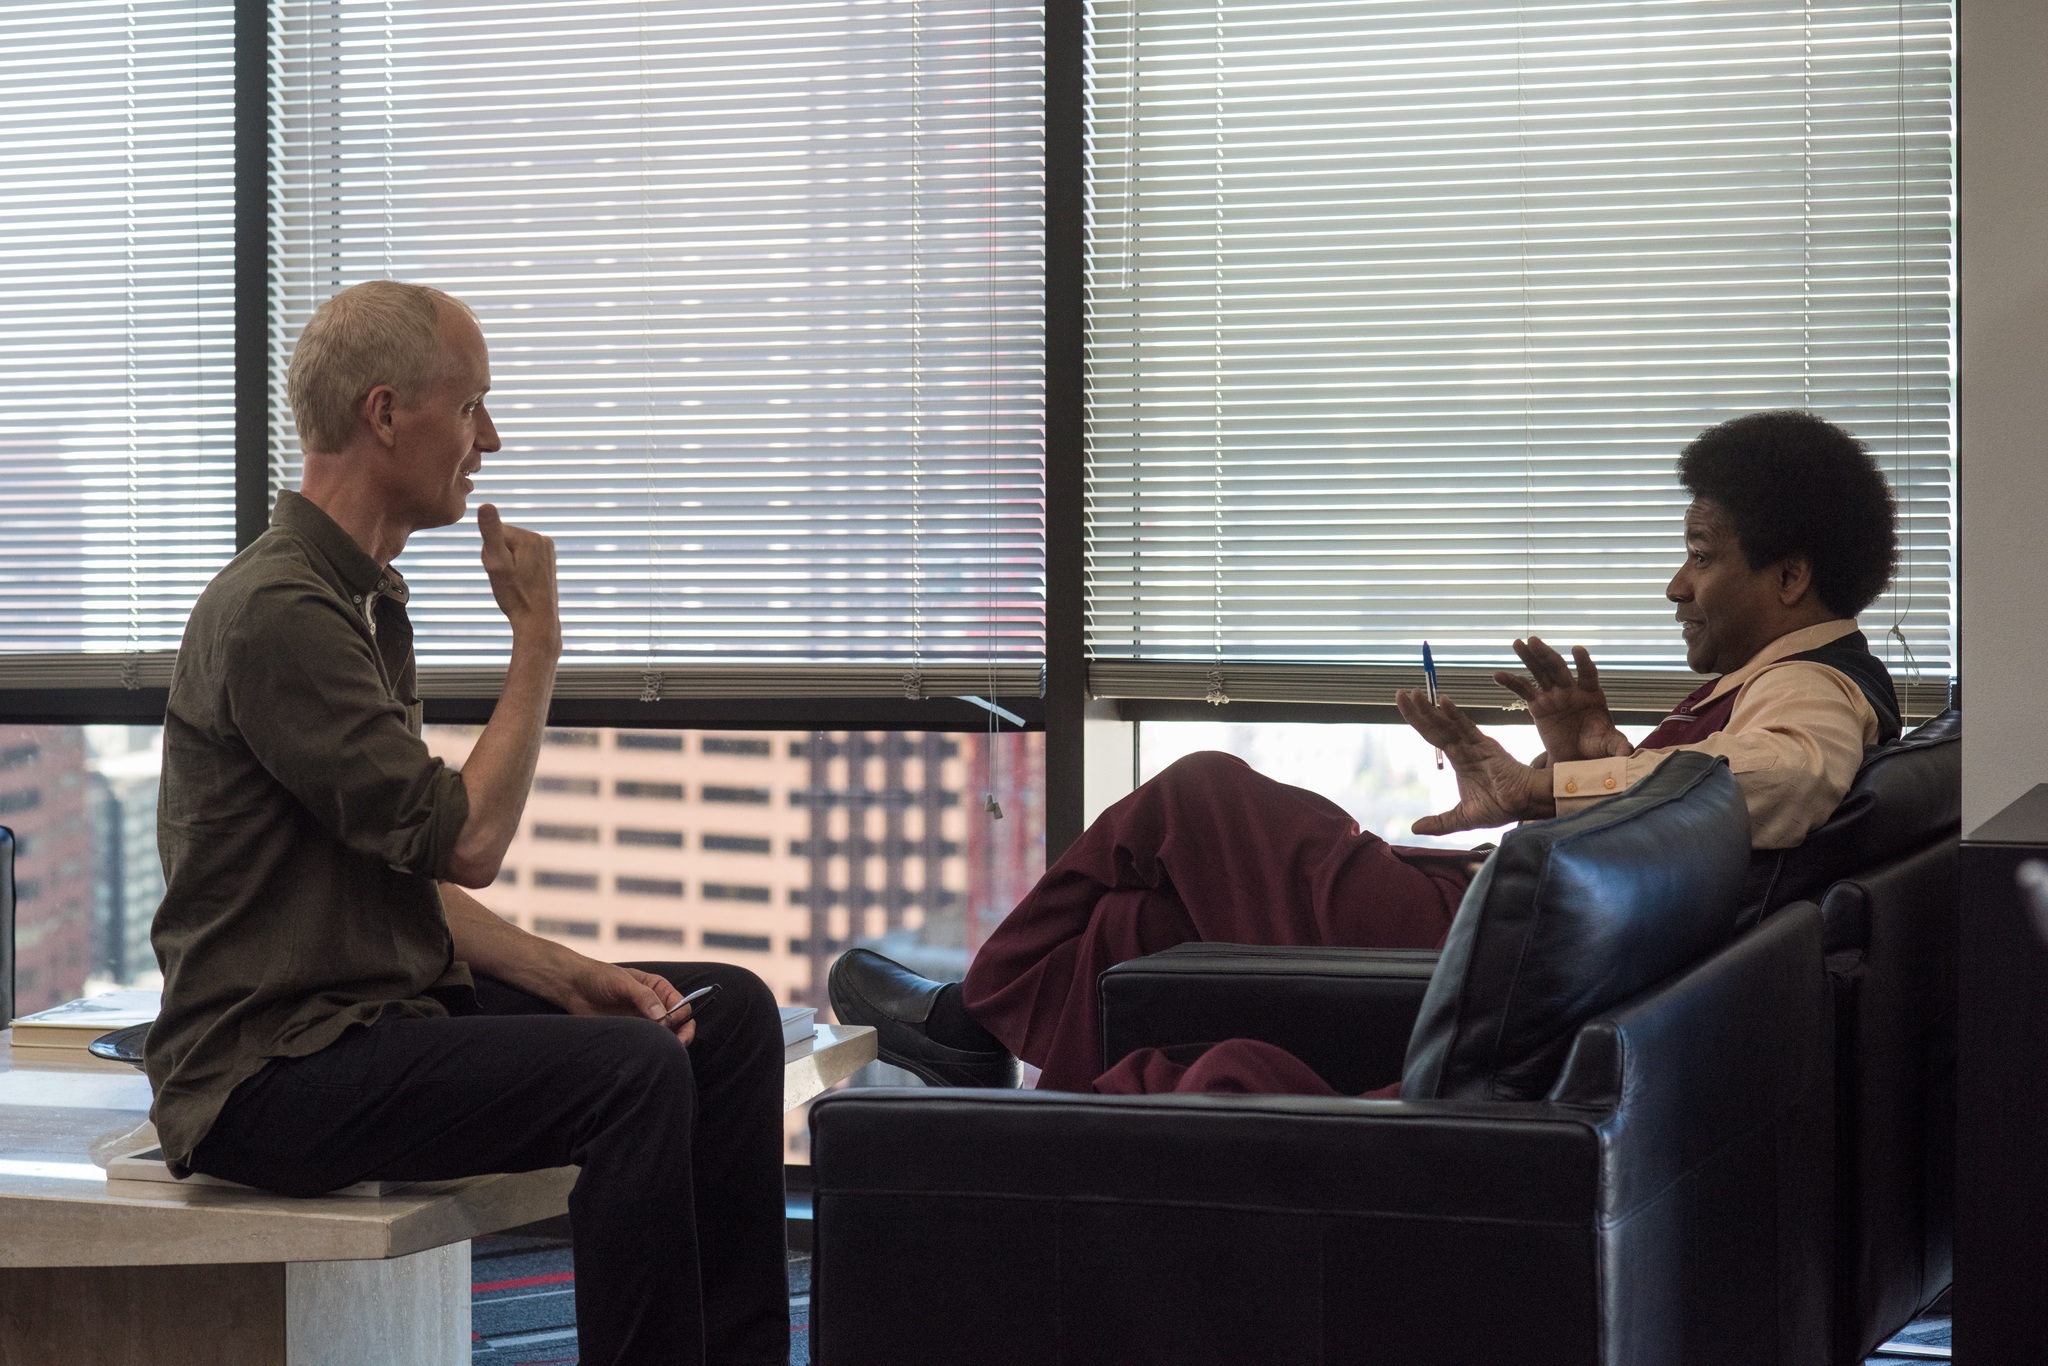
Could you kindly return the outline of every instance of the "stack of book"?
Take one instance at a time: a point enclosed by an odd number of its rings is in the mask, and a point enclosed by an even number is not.
[[[94,1058],[86,1051],[92,1040],[117,1029],[154,1021],[160,1010],[160,992],[152,990],[124,990],[76,1000],[13,1021],[12,1048],[16,1065],[78,1065],[101,1069],[126,1070],[123,1065]],[[807,1042],[812,1037],[815,1011],[808,1007],[784,1007],[780,1009],[785,1047]]]
[[[160,1009],[160,992],[153,990],[122,990],[81,998],[12,1021],[12,1057],[15,1065],[72,1065],[101,1070],[129,1071],[125,1065],[93,1058],[86,1049],[93,1040],[114,1030],[155,1021]]]
[[[815,1010],[810,1007],[785,1007],[780,1008],[785,1048],[809,1041],[812,1037],[814,1030]]]

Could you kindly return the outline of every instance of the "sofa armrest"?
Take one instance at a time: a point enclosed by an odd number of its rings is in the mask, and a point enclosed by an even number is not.
[[[1501,1343],[1537,1344],[1515,1360],[1552,1366],[1596,1360],[1594,1203],[1600,1163],[1600,1136],[1585,1114],[1550,1106],[1222,1096],[1101,1097],[1039,1092],[866,1091],[831,1093],[812,1109],[815,1227],[811,1358],[844,1366],[1018,1362],[1244,1362],[1397,1360],[1423,1366],[1498,1360]]]
[[[1112,966],[1099,980],[1105,1069],[1139,1048],[1249,1038],[1273,1044],[1303,1060],[1342,1094],[1356,1094],[1398,1080],[1415,1018],[1437,959],[1435,951],[1280,947],[1195,943]]]

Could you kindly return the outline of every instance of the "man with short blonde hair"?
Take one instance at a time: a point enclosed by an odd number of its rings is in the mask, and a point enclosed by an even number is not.
[[[195,1171],[289,1194],[316,1195],[363,1180],[429,1180],[572,1165],[582,1168],[571,1198],[580,1358],[588,1366],[787,1362],[789,1342],[782,1174],[780,1017],[771,991],[748,970],[724,964],[605,964],[514,928],[467,893],[495,881],[532,781],[561,645],[553,543],[478,507],[483,566],[513,635],[505,682],[491,718],[458,773],[422,744],[407,586],[390,565],[415,531],[459,522],[484,455],[500,447],[484,398],[490,384],[487,348],[473,313],[437,290],[377,281],[342,292],[315,314],[291,363],[290,389],[304,449],[303,489],[280,494],[271,528],[209,583],[189,618],[166,709],[159,840],[168,886],[151,932],[166,984],[145,1052],[161,1146],[179,1176]],[[699,986],[718,992],[692,1009],[681,998]]]
[[[391,387],[402,402],[413,401],[438,378],[444,360],[438,337],[442,310],[457,309],[475,319],[468,305],[433,287],[378,279],[344,289],[318,308],[301,333],[287,370],[287,396],[301,440],[308,450],[341,451],[352,439],[360,400],[379,384]]]

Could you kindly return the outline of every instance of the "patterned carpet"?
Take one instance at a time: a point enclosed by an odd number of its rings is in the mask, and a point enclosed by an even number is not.
[[[577,1360],[572,1268],[569,1244],[561,1239],[497,1234],[475,1240],[472,1252],[472,1366],[569,1366]],[[793,1252],[790,1262],[792,1322],[792,1366],[808,1366],[809,1256]]]

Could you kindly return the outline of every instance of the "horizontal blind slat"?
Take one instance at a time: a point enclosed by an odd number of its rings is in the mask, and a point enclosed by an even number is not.
[[[1147,0],[1095,0],[1088,13],[1088,649],[1131,696],[1203,696],[1203,666],[1272,669],[1272,698],[1341,661],[1409,669],[1424,638],[1451,668],[1511,664],[1505,642],[1532,629],[1593,646],[1603,660],[1663,678],[1681,658],[1662,588],[1679,557],[1675,454],[1700,428],[1749,409],[1803,406],[1845,424],[1869,444],[1901,499],[1901,572],[1864,624],[1896,669],[1944,676],[1950,667],[1953,431],[1953,6],[1936,0],[1799,5],[1773,0],[1678,0],[1539,6],[1436,0],[1286,1],[1247,9]]]

